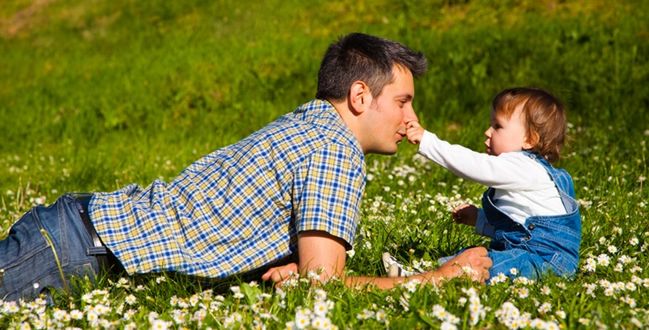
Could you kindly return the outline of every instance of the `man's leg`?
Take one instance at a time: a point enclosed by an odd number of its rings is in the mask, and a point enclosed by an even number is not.
[[[99,269],[97,258],[86,255],[86,249],[92,246],[92,240],[80,219],[75,199],[67,195],[58,199],[56,203],[48,207],[42,206],[37,206],[27,213],[17,222],[13,225],[7,238],[0,242],[0,299],[11,300],[16,300],[20,298],[32,298],[36,296],[43,290],[49,288],[67,288],[70,275],[87,275],[94,278]]]

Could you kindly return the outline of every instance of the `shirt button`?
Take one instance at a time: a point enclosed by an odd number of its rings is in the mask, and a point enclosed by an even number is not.
[[[535,225],[534,224],[530,224],[528,227],[529,230],[533,230],[535,227]]]

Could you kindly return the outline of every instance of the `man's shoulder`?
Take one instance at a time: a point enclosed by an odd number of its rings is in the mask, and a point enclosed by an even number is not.
[[[314,99],[301,105],[292,112],[285,115],[280,118],[282,122],[287,121],[314,128],[323,131],[329,130],[344,124],[338,115],[334,107],[327,101],[316,99]]]
[[[319,153],[341,155],[345,157],[364,159],[360,146],[331,103],[316,99],[300,105],[295,110],[280,117],[240,141],[221,150],[220,153],[227,154],[227,158],[233,158],[240,162],[243,158],[262,157],[276,162],[292,164],[290,167]]]
[[[363,153],[360,144],[350,129],[332,104],[325,100],[315,99],[306,103],[299,107],[293,112],[295,119],[301,121],[320,134],[330,143],[336,145],[343,149],[351,148],[351,152],[362,155]]]
[[[315,111],[327,111],[331,110],[335,111],[335,109],[331,103],[325,100],[317,99],[313,99],[299,106],[295,109],[293,113],[307,113]]]

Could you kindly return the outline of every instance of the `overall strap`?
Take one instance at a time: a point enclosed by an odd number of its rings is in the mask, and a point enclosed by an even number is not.
[[[576,198],[573,181],[569,173],[565,170],[560,168],[556,168],[551,165],[548,160],[538,154],[527,151],[523,151],[524,154],[533,159],[542,166],[543,166],[559,191],[564,206],[570,214],[578,208],[576,201]]]

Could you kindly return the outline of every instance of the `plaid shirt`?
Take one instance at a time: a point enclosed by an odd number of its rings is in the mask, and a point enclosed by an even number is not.
[[[360,203],[365,183],[364,155],[357,141],[329,102],[314,99],[235,144],[225,147],[203,157],[187,168],[169,184],[157,180],[144,190],[134,184],[114,192],[95,194],[90,203],[90,217],[101,239],[122,263],[129,274],[168,271],[213,278],[219,278],[256,269],[296,252],[298,231],[321,230],[346,241],[351,248],[359,218]]]

